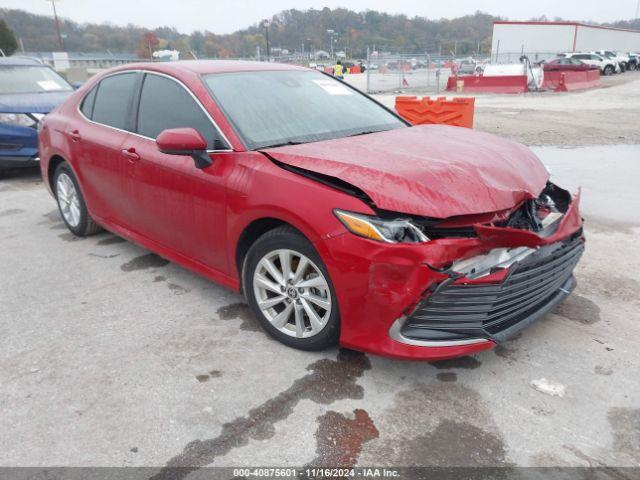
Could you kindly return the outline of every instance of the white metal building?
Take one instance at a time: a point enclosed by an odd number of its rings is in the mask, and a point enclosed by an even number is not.
[[[604,50],[612,50],[624,52],[640,52],[640,31],[597,26],[573,22],[520,22],[496,21],[493,26],[492,49],[492,61],[505,62],[517,61],[520,55],[524,53],[534,60],[542,59],[564,52]]]

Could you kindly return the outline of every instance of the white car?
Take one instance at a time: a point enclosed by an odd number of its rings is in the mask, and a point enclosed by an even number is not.
[[[616,61],[618,65],[621,72],[628,70],[629,58],[627,55],[613,51],[600,50],[600,51],[591,52],[604,57]]]
[[[594,53],[574,52],[567,53],[561,54],[558,57],[571,58],[575,58],[587,64],[597,66],[603,75],[611,75],[620,69],[617,61],[599,55]]]

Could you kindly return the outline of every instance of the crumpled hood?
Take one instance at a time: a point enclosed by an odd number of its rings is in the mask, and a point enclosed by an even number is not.
[[[493,135],[464,128],[439,125],[424,125],[359,136],[262,150],[265,154],[285,164],[340,179],[357,187],[366,193],[378,208],[408,214],[438,218],[499,211],[509,209],[527,199],[536,198],[544,187],[548,179],[548,173],[538,158],[525,146]]]
[[[14,94],[0,94],[0,113],[41,113],[46,114],[50,112],[60,103],[74,92],[44,92],[42,93]]]

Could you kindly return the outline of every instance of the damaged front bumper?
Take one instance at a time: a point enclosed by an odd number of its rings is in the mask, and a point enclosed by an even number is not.
[[[572,273],[584,250],[584,242],[579,235],[566,240],[535,249],[517,249],[519,259],[506,266],[496,266],[496,274],[474,280],[466,276],[458,278],[454,276],[438,284],[409,316],[397,320],[390,330],[390,336],[396,340],[414,345],[432,345],[434,341],[443,342],[473,342],[479,339],[487,339],[498,342],[504,341],[541,317],[567,296],[575,287],[576,283]]]
[[[438,360],[470,354],[490,348],[512,336],[544,315],[565,298],[575,287],[573,271],[585,248],[577,194],[558,223],[540,232],[475,224],[476,237],[470,238],[441,238],[424,244],[384,245],[348,234],[335,237],[328,242],[335,263],[330,273],[336,287],[342,319],[341,344],[346,347],[400,359]]]

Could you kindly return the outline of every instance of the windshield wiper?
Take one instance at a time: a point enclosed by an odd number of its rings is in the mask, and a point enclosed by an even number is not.
[[[279,143],[265,145],[260,147],[259,149],[270,148],[274,148],[283,146],[298,145],[302,144],[307,142],[293,141],[289,141],[285,142]]]
[[[369,131],[366,131],[360,132],[346,136],[349,137],[360,136],[369,134],[376,133],[380,132],[380,130],[373,130]]]

